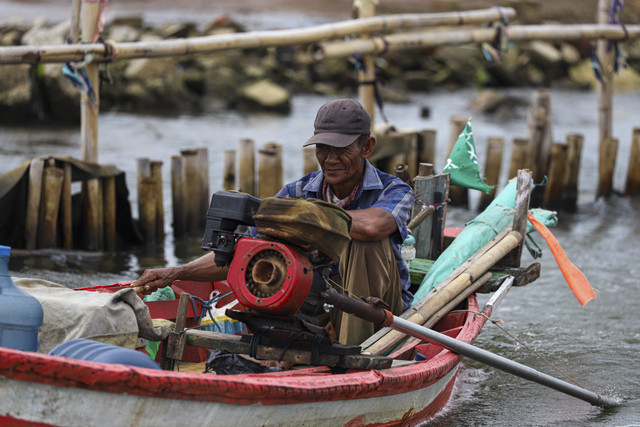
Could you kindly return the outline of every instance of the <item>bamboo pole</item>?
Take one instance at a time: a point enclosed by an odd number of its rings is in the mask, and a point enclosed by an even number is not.
[[[64,173],[63,169],[55,167],[53,159],[51,159],[48,166],[44,168],[43,177],[42,198],[40,206],[41,210],[38,229],[39,229],[38,238],[39,242],[38,246],[41,248],[50,248],[56,246],[58,216],[60,204],[60,199],[64,177]]]
[[[361,58],[362,66],[358,68],[357,72],[358,88],[358,94],[360,101],[365,109],[369,114],[371,118],[371,125],[370,132],[373,134],[375,119],[375,94],[376,76],[374,58],[373,54],[366,54]],[[353,3],[357,11],[358,19],[370,18],[375,16],[375,9],[377,2],[374,0],[360,0]]]
[[[36,249],[37,245],[38,227],[40,209],[44,163],[43,159],[39,158],[31,160],[29,171],[29,182],[27,200],[26,216],[25,221],[25,248],[28,250]]]
[[[262,199],[273,196],[283,187],[282,170],[282,144],[275,142],[270,142],[265,144],[258,154],[258,174],[259,178],[258,185],[258,197]]]
[[[403,164],[397,164],[394,168],[394,175],[401,179],[404,182],[410,184],[411,179],[411,175],[409,174],[409,170],[407,165]]]
[[[625,194],[628,196],[634,196],[640,194],[640,128],[634,128],[633,132],[627,177],[625,188]]]
[[[240,139],[238,142],[238,177],[239,191],[252,195],[256,195],[255,176],[255,142],[251,139]]]
[[[545,188],[543,206],[548,209],[552,210],[556,210],[561,206],[562,194],[565,182],[564,180],[567,163],[568,145],[561,143],[553,143],[551,147],[551,157],[548,175],[548,183]]]
[[[319,43],[313,47],[313,59],[318,60],[351,56],[357,54],[371,54],[408,49],[419,49],[446,46],[485,43],[494,41],[498,34],[498,27],[491,28],[460,29],[437,31],[428,31],[394,34],[363,39]],[[578,25],[543,25],[509,26],[509,41],[518,42],[537,40],[555,41],[564,40],[603,39],[614,40],[636,39],[640,37],[640,25],[627,25],[624,30],[620,25],[606,25],[580,24]]]
[[[136,42],[112,44],[117,59],[126,59],[204,53],[234,49],[244,49],[301,44],[309,44],[328,39],[340,39],[347,36],[380,33],[388,31],[447,25],[456,25],[479,24],[500,20],[503,15],[511,18],[515,17],[515,10],[511,8],[494,8],[481,10],[427,14],[399,14],[344,21],[299,29],[277,30],[215,35],[185,39],[174,39],[155,42]],[[24,46],[0,47],[0,64],[27,63],[38,63],[83,61],[85,54],[91,54],[97,62],[112,60],[102,43],[90,43],[81,45],[41,46]]]
[[[541,182],[547,172],[552,141],[551,110],[551,104],[550,93],[545,90],[534,91],[532,104],[528,111],[529,142],[528,167],[531,169],[534,182]]]
[[[150,166],[150,176],[153,180],[155,184],[154,190],[155,196],[155,209],[156,213],[155,230],[155,235],[160,242],[165,238],[164,225],[163,185],[162,176],[162,169],[163,161],[151,161]]]
[[[139,216],[139,222],[145,244],[150,245],[155,245],[157,241],[156,236],[156,223],[157,219],[156,212],[156,194],[155,192],[156,184],[154,179],[150,177],[143,177],[138,180],[138,188],[141,192],[138,194]]]
[[[95,105],[85,93],[81,93],[81,156],[83,161],[98,163],[98,136],[99,82],[97,63],[94,61],[86,64],[85,68],[95,95]],[[102,220],[103,216],[101,208],[100,184],[98,179],[90,179],[82,183],[83,210],[85,219],[84,232],[84,244],[87,249],[92,250],[101,249],[103,241],[102,230]],[[81,36],[82,41],[86,43],[92,43],[98,25],[99,11],[99,2],[82,1],[80,14]]]
[[[64,173],[64,178],[62,187],[61,202],[61,210],[60,214],[62,218],[62,247],[65,249],[71,249],[73,246],[73,223],[72,200],[71,186],[72,180],[72,167],[70,163],[65,162],[63,167]]]
[[[304,162],[303,171],[304,175],[318,170],[319,165],[317,159],[315,155],[315,147],[307,146],[309,147],[303,147],[303,164]]]
[[[186,221],[184,197],[183,168],[183,161],[182,156],[171,156],[171,178],[172,200],[172,220],[173,232],[175,237],[182,237],[186,232]]]
[[[519,233],[520,236],[526,236],[530,203],[532,184],[532,175],[530,171],[526,169],[520,169],[517,173],[517,181],[516,196],[513,221],[512,226],[512,231]],[[521,267],[520,266],[524,240],[521,240],[516,248],[515,248],[500,260],[499,265],[517,268]]]
[[[436,130],[430,129],[426,129],[418,132],[418,165],[421,163],[435,163],[436,135]]]
[[[117,219],[116,206],[116,191],[115,176],[103,178],[104,216],[104,244],[105,250],[112,252],[116,250],[116,223]]]
[[[495,187],[487,194],[483,192],[480,198],[479,210],[484,210],[491,202],[494,199],[496,192],[502,165],[502,159],[504,144],[504,138],[500,137],[489,137],[487,145],[487,151],[484,171],[485,173],[486,183]]]
[[[198,192],[197,221],[203,229],[206,223],[206,218],[210,201],[209,186],[209,166],[208,149],[204,147],[194,149],[196,152],[197,175],[198,185]]]
[[[518,169],[524,169],[528,168],[528,148],[529,140],[520,138],[514,138],[512,145],[510,164],[508,176],[508,180],[509,179],[516,177]]]
[[[184,198],[183,202],[184,206],[186,231],[190,234],[195,234],[198,230],[200,226],[198,221],[200,217],[199,212],[199,184],[197,150],[181,150],[182,164],[182,182],[183,186],[181,190]]]
[[[564,180],[564,186],[562,200],[562,208],[567,211],[571,212],[575,212],[577,206],[578,192],[578,183],[581,160],[581,156],[584,137],[580,134],[569,134],[567,137],[567,163]]]
[[[227,191],[231,191],[235,190],[236,184],[236,174],[235,170],[236,156],[236,150],[226,150],[224,153],[223,181],[223,189]]]
[[[406,319],[411,322],[421,325],[426,322],[451,300],[461,293],[475,281],[485,274],[491,267],[510,251],[518,246],[523,239],[519,232],[511,231],[505,237],[447,285],[438,292],[428,301]],[[403,338],[405,335],[395,330],[388,333],[365,350],[369,353],[379,355],[385,354]]]
[[[601,197],[608,198],[613,193],[613,179],[617,154],[618,143],[618,139],[607,136],[601,145],[600,150],[599,173],[599,179],[597,193],[597,197]]]

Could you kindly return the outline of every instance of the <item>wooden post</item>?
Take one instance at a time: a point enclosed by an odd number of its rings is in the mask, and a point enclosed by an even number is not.
[[[640,194],[640,128],[634,128],[633,132],[627,177],[625,188],[625,194],[628,196],[632,196]]]
[[[62,247],[65,249],[72,249],[73,245],[73,225],[72,202],[71,184],[72,182],[72,168],[71,164],[65,162],[63,167],[64,173],[64,177],[62,186],[61,201],[61,209],[60,214],[62,218]]]
[[[512,149],[511,156],[508,178],[509,179],[516,177],[519,169],[525,169],[528,163],[527,159],[529,148],[528,150],[529,141],[526,139],[518,138],[514,138],[512,145]]]
[[[249,139],[240,139],[238,142],[238,179],[239,191],[252,195],[256,195],[255,180],[255,145],[253,140]]]
[[[599,176],[599,180],[597,193],[597,197],[602,197],[607,198],[613,193],[613,179],[617,153],[618,139],[610,137],[606,137],[600,147]]]
[[[551,108],[551,102],[549,92],[545,90],[534,91],[532,104],[529,109],[528,118],[529,133],[528,137],[529,141],[529,153],[528,157],[530,164],[525,166],[531,168],[532,178],[535,182],[541,182],[547,173],[551,143],[552,143]]]
[[[236,184],[236,175],[235,168],[236,158],[236,154],[235,150],[225,150],[224,155],[223,180],[223,189],[227,191],[231,191],[235,190]]]
[[[99,87],[98,67],[97,62],[91,62],[85,67],[95,95],[95,105],[86,94],[81,93],[81,142],[82,160],[89,162],[98,163],[98,137]],[[100,190],[100,184],[98,179],[90,179],[82,183],[83,212],[85,216],[84,229],[84,246],[90,250],[97,250],[102,248],[102,218]],[[82,1],[80,17],[81,33],[82,42],[92,43],[98,24],[100,2],[92,2]]]
[[[435,164],[436,135],[436,130],[430,129],[426,129],[418,132],[418,164],[423,163],[428,163]]]
[[[310,146],[306,147],[303,147],[303,163],[304,161],[303,173],[304,175],[318,170],[319,166],[315,153],[315,146]]]
[[[371,134],[373,134],[375,119],[375,82],[376,76],[374,58],[373,54],[367,54],[362,56],[362,68],[358,70],[357,74],[358,78],[358,95],[361,102],[365,109],[369,114],[371,118]],[[357,18],[366,18],[375,16],[376,0],[362,0],[354,3],[357,13]]]
[[[517,232],[522,236],[517,246],[506,255],[503,260],[499,261],[499,266],[516,267],[520,267],[522,253],[526,232],[528,220],[527,216],[529,211],[532,180],[531,171],[522,169],[517,171],[517,180],[516,201],[514,215],[514,219],[512,227],[512,232]]]
[[[149,158],[136,158],[137,170],[138,215],[139,223],[146,244],[156,244],[156,211],[155,182],[151,175],[151,162]]]
[[[270,142],[265,144],[259,152],[258,159],[258,174],[259,178],[258,187],[258,197],[262,199],[273,196],[283,187],[282,171],[282,144],[275,142]]]
[[[617,140],[613,139],[612,126],[613,73],[613,63],[615,60],[614,50],[611,48],[607,49],[608,41],[601,39],[596,42],[596,53],[597,59],[602,67],[601,80],[598,81],[597,88],[598,101],[599,151],[599,179],[596,197],[609,197],[612,191],[612,178],[617,148]],[[609,12],[611,4],[611,0],[598,0],[598,7],[596,19],[599,24],[607,24],[609,19]],[[615,150],[613,146],[615,143]]]
[[[38,239],[40,248],[50,248],[56,246],[58,216],[60,203],[60,198],[64,176],[63,169],[55,167],[54,159],[50,159],[47,166],[44,168],[42,194],[40,206],[40,214]]]
[[[394,172],[395,176],[396,176],[406,183],[410,185],[411,177],[408,166],[404,164],[399,164],[395,166]]]
[[[161,241],[165,238],[164,225],[163,185],[162,174],[162,169],[163,161],[151,161],[150,165],[151,173],[150,177],[152,178],[155,184],[154,190],[155,196],[155,209],[156,213],[155,230],[156,238]]]
[[[452,150],[460,134],[465,128],[467,121],[467,116],[461,115],[451,115],[449,123],[449,144],[447,152],[447,156],[450,156]],[[450,204],[457,206],[468,206],[468,189],[461,187],[452,185],[449,189]]]
[[[417,202],[412,211],[412,218],[414,218],[424,209],[431,205],[442,203],[448,199],[448,193],[449,175],[432,175],[434,165],[422,163],[419,168],[419,174],[414,180],[414,189]],[[434,259],[441,253],[444,239],[444,223],[446,215],[446,203],[435,210],[434,214],[427,217],[413,230],[413,235],[416,240],[415,249],[417,258]]]
[[[200,201],[199,197],[200,193],[199,184],[197,150],[181,150],[182,162],[182,182],[183,186],[181,190],[184,196],[183,205],[185,214],[186,230],[189,234],[195,234],[204,223],[201,226],[198,222],[200,217],[199,213]]]
[[[105,244],[104,246],[106,250],[112,252],[116,250],[116,193],[115,176],[102,178],[103,184],[104,210],[104,240]]]
[[[551,158],[548,176],[548,183],[545,188],[543,204],[544,207],[551,210],[557,210],[561,205],[562,195],[562,191],[564,187],[567,163],[567,156],[568,148],[566,144],[560,143],[554,143],[551,147]]]
[[[43,159],[39,158],[31,160],[29,171],[29,182],[25,223],[25,248],[28,250],[36,249],[37,245],[38,227],[40,209],[44,163]]]
[[[567,211],[571,212],[575,212],[577,207],[578,191],[578,182],[580,169],[582,148],[583,146],[583,136],[580,134],[569,134],[567,137],[567,160],[564,181],[564,186],[562,198],[562,208]]]
[[[171,177],[172,199],[172,220],[173,232],[175,237],[182,237],[186,232],[186,218],[184,204],[184,195],[183,190],[184,186],[183,179],[183,165],[182,156],[171,156]]]
[[[138,186],[139,192],[138,196],[139,216],[139,222],[145,244],[150,245],[155,245],[157,241],[156,236],[156,223],[157,219],[156,212],[156,195],[155,191],[156,185],[154,179],[150,177],[144,177],[138,179]]]
[[[403,130],[405,137],[408,141],[409,150],[406,154],[406,163],[408,166],[409,173],[412,177],[417,175],[419,167],[418,153],[418,149],[419,137],[418,132],[414,130]]]
[[[497,186],[491,190],[489,194],[482,193],[480,199],[479,209],[484,210],[491,202],[495,197],[501,169],[504,143],[504,138],[498,137],[490,137],[488,141],[486,159],[484,171],[487,185]]]
[[[198,186],[197,192],[198,204],[196,207],[197,211],[197,222],[203,230],[206,223],[206,218],[211,196],[209,192],[209,168],[208,149],[203,147],[195,149],[196,153],[196,157]]]
[[[83,238],[84,246],[87,250],[100,250],[102,247],[102,209],[100,183],[100,179],[90,179],[82,183],[82,198],[84,217],[84,240]]]

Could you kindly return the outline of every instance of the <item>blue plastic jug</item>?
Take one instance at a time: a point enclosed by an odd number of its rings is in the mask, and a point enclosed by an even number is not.
[[[0,244],[0,346],[27,351],[37,351],[39,347],[38,336],[38,329],[42,325],[43,317],[42,307],[36,298],[23,291],[14,284],[9,274],[8,265],[11,248]]]

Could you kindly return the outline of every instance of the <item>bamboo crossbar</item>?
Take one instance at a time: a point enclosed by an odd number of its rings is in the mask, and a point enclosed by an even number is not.
[[[498,28],[435,30],[407,33],[400,33],[345,41],[323,42],[316,45],[313,51],[313,57],[317,60],[350,56],[356,54],[373,54],[393,50],[424,48],[451,45],[457,45],[492,42],[496,39]],[[631,39],[640,37],[640,25],[629,25],[624,29],[618,25],[580,24],[578,25],[539,25],[513,26],[507,27],[507,34],[508,40],[516,42],[535,40],[566,40],[597,39],[618,40]]]
[[[514,17],[516,11],[512,8],[495,7],[490,9],[422,14],[407,14],[387,15],[332,23],[298,29],[277,30],[215,35],[182,39],[175,39],[153,42],[134,42],[111,44],[112,52],[102,43],[92,43],[77,45],[25,46],[0,47],[0,64],[35,63],[55,63],[84,60],[86,54],[93,55],[93,60],[100,62],[115,59],[126,59],[202,53],[233,49],[259,48],[299,44],[312,44],[323,40],[342,38],[346,36],[379,33],[388,31],[447,25],[456,25],[479,24]]]

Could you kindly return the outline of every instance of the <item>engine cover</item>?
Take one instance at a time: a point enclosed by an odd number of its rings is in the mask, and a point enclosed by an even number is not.
[[[300,309],[310,290],[313,276],[312,266],[308,258],[299,251],[279,242],[244,237],[237,242],[235,253],[228,272],[228,282],[239,302],[248,308],[261,312],[285,316],[294,314]]]

